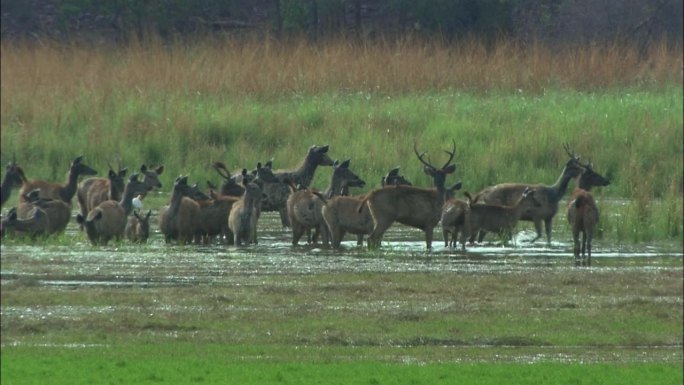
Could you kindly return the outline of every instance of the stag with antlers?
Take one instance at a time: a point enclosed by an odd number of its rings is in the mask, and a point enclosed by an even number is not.
[[[426,247],[430,251],[433,238],[433,231],[440,220],[448,189],[445,186],[446,177],[455,171],[456,167],[451,163],[455,155],[455,140],[451,151],[445,151],[449,156],[449,160],[439,169],[424,159],[425,153],[419,154],[414,143],[414,151],[419,160],[424,166],[424,172],[433,179],[434,188],[423,188],[400,185],[383,187],[370,192],[359,204],[357,211],[361,211],[366,203],[373,219],[373,230],[369,236],[368,243],[369,248],[378,248],[383,236],[387,229],[395,222],[423,230],[425,234]],[[461,187],[459,181],[449,189],[456,190]]]

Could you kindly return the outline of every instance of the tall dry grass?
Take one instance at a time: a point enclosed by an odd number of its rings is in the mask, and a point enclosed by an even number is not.
[[[168,93],[193,92],[242,97],[246,96],[267,97],[292,93],[312,94],[329,91],[350,90],[378,90],[388,94],[453,89],[477,91],[518,90],[538,92],[545,88],[593,89],[614,86],[660,87],[672,81],[682,81],[682,50],[671,49],[666,42],[652,45],[643,56],[635,47],[602,45],[568,48],[556,52],[539,45],[522,46],[512,41],[501,41],[489,47],[473,40],[449,44],[434,41],[410,41],[361,45],[342,41],[314,46],[305,42],[285,44],[269,41],[201,41],[166,44],[154,39],[125,46],[86,47],[72,44],[18,45],[3,41],[0,50],[2,65],[2,105],[5,110],[18,95],[28,95],[41,106],[48,107],[57,101],[76,97],[86,91],[103,98],[115,91],[162,92]]]

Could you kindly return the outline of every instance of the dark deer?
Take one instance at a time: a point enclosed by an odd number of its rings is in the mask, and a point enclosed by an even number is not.
[[[127,238],[131,241],[135,243],[146,243],[149,237],[150,222],[151,210],[148,210],[147,214],[142,215],[136,210],[128,218],[125,230],[125,234]]]
[[[289,226],[289,219],[287,215],[287,200],[291,191],[289,185],[300,186],[303,188],[308,188],[314,178],[315,172],[318,166],[333,166],[333,160],[329,157],[327,153],[329,149],[329,145],[319,146],[313,145],[309,149],[303,161],[299,167],[293,170],[278,171],[274,171],[274,174],[281,183],[269,183],[263,185],[263,193],[264,197],[261,204],[261,209],[266,212],[275,211],[279,212],[282,225],[285,227]]]
[[[188,176],[179,176],[174,183],[169,205],[163,207],[159,212],[159,227],[164,236],[167,243],[173,240],[177,240],[182,244],[189,243],[197,239],[200,207],[196,200],[200,200],[207,199],[207,196],[200,191],[196,184],[191,186],[187,183]]]
[[[594,187],[601,187],[609,185],[610,181],[593,170],[591,162],[584,165],[584,170],[578,180],[578,186],[570,196],[567,211],[567,218],[572,230],[573,237],[575,262],[576,266],[591,266],[591,257],[592,241],[595,228],[599,220],[600,213],[595,201],[590,191]],[[582,237],[581,244],[579,238],[581,232]]]
[[[78,185],[77,196],[81,213],[83,217],[87,217],[89,211],[103,202],[107,200],[111,200],[120,201],[125,185],[125,180],[127,169],[119,167],[117,172],[109,165],[108,178],[98,178],[94,177],[85,179]]]
[[[246,172],[242,172],[238,174],[231,175],[224,163],[220,162],[214,162],[212,166],[219,174],[224,180],[221,185],[220,192],[223,195],[240,197],[244,192],[244,188],[242,182],[243,178],[247,177],[249,182],[250,178]]]
[[[406,178],[399,174],[399,167],[395,167],[389,171],[386,175],[382,177],[381,182],[381,186],[392,185],[405,185],[410,186],[413,184],[406,179]]]
[[[289,221],[293,232],[293,245],[297,245],[302,235],[307,231],[313,229],[317,231],[322,237],[323,243],[327,245],[329,242],[328,228],[322,215],[322,209],[325,203],[324,199],[329,199],[347,191],[349,187],[363,187],[366,183],[361,179],[349,168],[350,160],[346,160],[340,163],[336,160],[333,164],[333,170],[329,184],[325,191],[321,193],[309,189],[305,189],[292,192],[287,201],[287,209]],[[315,243],[315,237],[312,242]]]
[[[0,189],[0,207],[5,204],[5,203],[9,198],[13,189],[19,189],[23,184],[28,182],[25,176],[23,171],[16,163],[14,157],[11,162],[7,165]]]
[[[439,222],[447,192],[445,186],[446,176],[455,171],[455,165],[451,163],[455,154],[455,142],[454,140],[452,152],[446,151],[450,159],[440,168],[435,167],[423,159],[425,153],[419,154],[414,143],[414,151],[420,161],[424,166],[424,172],[432,177],[434,188],[421,188],[410,186],[386,186],[371,192],[361,201],[367,204],[373,219],[374,225],[373,230],[369,236],[368,241],[369,248],[379,248],[384,233],[395,221],[411,227],[415,227],[424,231],[427,250],[431,250],[434,228]],[[363,210],[363,203],[357,209],[358,213]],[[457,189],[461,187],[458,182],[453,188]]]
[[[20,193],[20,201],[25,202],[23,196],[29,192],[36,189],[40,189],[40,198],[53,199],[60,199],[70,205],[73,197],[76,193],[79,175],[94,175],[98,172],[82,162],[83,156],[77,156],[72,162],[69,168],[67,180],[65,184],[54,183],[41,180],[26,181],[22,186]]]
[[[522,216],[532,210],[537,209],[542,205],[536,199],[537,193],[535,190],[528,187],[523,192],[520,198],[514,204],[509,206],[490,204],[474,204],[471,195],[467,192],[463,193],[469,198],[469,213],[466,228],[471,234],[476,234],[481,230],[498,233],[505,241],[511,237],[518,222]],[[463,243],[466,238],[462,238]]]
[[[76,219],[78,223],[83,224],[89,239],[93,245],[106,245],[111,239],[120,240],[124,237],[128,217],[133,209],[132,201],[135,196],[146,193],[148,189],[144,182],[138,180],[138,174],[132,174],[128,182],[125,187],[120,201],[112,200],[108,200],[101,203],[90,211],[87,217],[77,213]]]
[[[16,208],[12,208],[8,213],[7,218],[3,218],[0,228],[3,237],[7,234],[15,234],[21,236],[27,236],[33,239],[49,234],[49,219],[46,212],[36,206],[31,212],[30,216],[26,219],[19,219],[17,213]]]
[[[510,206],[519,200],[523,192],[528,188],[536,190],[535,196],[541,206],[522,215],[521,220],[534,222],[536,237],[530,242],[534,242],[542,237],[542,222],[544,224],[547,240],[547,244],[551,244],[552,221],[558,210],[559,204],[567,189],[570,180],[578,176],[582,171],[578,156],[570,151],[567,144],[563,146],[570,158],[563,169],[561,175],[553,185],[514,183],[504,183],[482,189],[474,198],[474,203],[480,203]],[[485,235],[484,231],[477,240],[481,242]]]
[[[32,218],[35,210],[41,210],[46,214],[48,221],[47,234],[58,234],[64,232],[71,218],[71,205],[59,199],[40,198],[40,189],[38,188],[25,193],[20,197],[22,201],[16,209],[19,220],[26,220]]]
[[[262,191],[258,184],[253,182],[249,182],[244,185],[245,191],[239,200],[233,204],[228,219],[228,225],[233,234],[234,240],[234,245],[239,246],[245,243],[257,244],[257,223],[259,215],[259,207],[261,203],[262,195]]]

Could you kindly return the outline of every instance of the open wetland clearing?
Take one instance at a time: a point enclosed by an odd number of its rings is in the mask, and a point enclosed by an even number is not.
[[[567,229],[557,225],[552,245],[525,242],[535,234],[524,227],[506,248],[495,242],[468,247],[466,252],[445,248],[438,234],[431,253],[426,253],[421,231],[401,226],[391,227],[378,250],[368,251],[348,235],[341,250],[308,246],[292,247],[290,230],[282,229],[276,214],[266,212],[259,225],[259,245],[240,247],[220,245],[167,245],[159,233],[154,233],[147,244],[113,243],[106,247],[92,247],[73,222],[59,241],[25,242],[5,239],[2,244],[2,379],[8,383],[22,383],[21,374],[37,369],[68,382],[78,377],[105,384],[104,378],[119,378],[121,383],[155,383],[155,379],[175,383],[292,383],[316,376],[321,364],[332,373],[340,372],[333,383],[412,383],[409,378],[421,378],[417,383],[447,383],[454,378],[475,381],[485,372],[501,381],[505,366],[519,384],[560,371],[569,371],[557,384],[584,378],[573,371],[590,364],[593,380],[612,382],[642,366],[635,379],[647,383],[682,383],[682,251],[679,245],[612,245],[597,241],[592,268],[575,268]],[[63,371],[65,361],[90,374],[85,376]],[[539,365],[531,378],[519,364]],[[444,377],[417,376],[429,367]],[[261,368],[252,373],[271,373],[265,378],[248,374],[255,365]],[[287,371],[298,366],[302,378]],[[404,377],[406,366],[417,369]],[[32,357],[43,363],[36,369]]]

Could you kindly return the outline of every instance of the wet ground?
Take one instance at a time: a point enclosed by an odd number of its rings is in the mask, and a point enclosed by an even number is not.
[[[126,242],[112,243],[107,246],[91,246],[72,222],[68,227],[64,242],[31,244],[13,241],[2,243],[2,264],[1,277],[3,285],[18,279],[31,279],[42,285],[177,285],[212,282],[234,275],[255,274],[306,274],[344,272],[412,272],[449,271],[505,273],[520,270],[574,268],[570,235],[563,228],[554,232],[554,239],[550,246],[543,242],[529,243],[535,233],[530,229],[522,229],[505,247],[498,241],[486,241],[480,245],[468,246],[466,251],[445,247],[439,226],[435,231],[432,252],[426,252],[423,231],[395,224],[385,235],[381,249],[371,251],[356,245],[356,236],[348,234],[339,251],[321,245],[313,246],[301,241],[299,246],[292,246],[290,229],[283,229],[274,213],[265,213],[259,224],[258,244],[238,247],[215,243],[211,245],[184,245],[166,244],[154,224],[151,237],[147,244],[137,245]],[[681,261],[684,254],[681,245],[617,245],[596,239],[593,254],[593,269],[657,269],[663,265],[672,266],[673,259]]]

